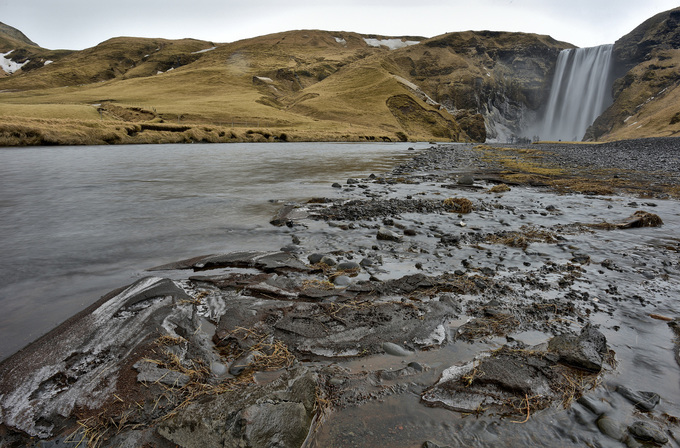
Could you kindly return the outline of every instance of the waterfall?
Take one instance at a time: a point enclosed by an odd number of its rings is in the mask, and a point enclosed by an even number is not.
[[[610,89],[611,83],[611,65],[613,44],[595,47],[571,49],[564,50],[559,54],[554,77],[545,113],[539,133],[540,138],[544,140],[581,140],[587,129],[594,121],[612,102]]]

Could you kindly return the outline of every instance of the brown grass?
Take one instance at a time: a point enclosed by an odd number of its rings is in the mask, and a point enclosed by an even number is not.
[[[23,75],[0,79],[0,116],[7,128],[0,145],[11,146],[33,144],[79,144],[256,141],[278,141],[264,136],[287,134],[289,141],[361,141],[448,140],[460,134],[454,119],[446,112],[425,103],[386,70],[378,56],[389,51],[367,46],[358,34],[340,33],[349,43],[341,46],[335,40],[337,34],[320,31],[294,31],[222,45],[209,52],[197,53],[214,45],[205,41],[121,38],[113,39],[91,49],[69,55],[54,63]],[[98,119],[107,122],[139,123],[163,121],[192,128],[175,134],[146,131],[135,136],[127,136],[108,127],[107,132],[80,132],[81,122]],[[386,103],[394,97],[405,97],[420,109],[414,117],[424,117],[423,124],[407,130],[399,122]],[[26,123],[12,124],[9,120],[70,119],[74,126],[56,126],[36,137],[22,128]],[[221,130],[233,130],[237,137],[225,138]],[[254,82],[258,77],[272,79],[271,84]],[[216,127],[215,132],[201,131],[200,126]],[[256,132],[244,134],[249,129]]]
[[[505,232],[501,234],[490,234],[485,239],[486,243],[501,244],[511,247],[519,248],[526,250],[531,243],[536,242],[541,242],[553,244],[557,242],[557,239],[554,233],[550,231],[529,226],[523,226],[517,231]]]
[[[443,201],[444,206],[451,212],[465,214],[469,213],[474,210],[473,203],[469,199],[456,197],[457,198],[448,198]]]
[[[492,187],[487,190],[487,193],[494,194],[498,194],[507,192],[511,190],[511,189],[508,185],[504,184],[499,184]]]

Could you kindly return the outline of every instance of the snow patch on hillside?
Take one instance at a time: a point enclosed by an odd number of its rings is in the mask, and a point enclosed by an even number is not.
[[[0,68],[9,74],[12,74],[19,70],[26,64],[31,61],[27,60],[22,63],[16,63],[7,57],[15,50],[11,50],[6,53],[0,53]]]
[[[435,101],[418,87],[417,85],[397,75],[393,75],[394,79],[403,85],[410,89],[422,100],[428,104],[434,107],[442,107],[439,103]]]
[[[336,42],[342,45],[346,45],[347,43],[345,39],[343,38],[341,38],[335,37]]]
[[[391,50],[393,50],[406,47],[411,45],[415,45],[421,43],[418,41],[403,41],[400,39],[383,39],[367,38],[363,38],[367,45],[374,47],[379,47],[383,46],[387,47]]]
[[[218,47],[213,46],[213,47],[197,51],[190,53],[193,54],[198,54],[208,52],[216,49]]]

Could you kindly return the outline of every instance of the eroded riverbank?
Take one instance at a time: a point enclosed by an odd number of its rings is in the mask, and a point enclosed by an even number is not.
[[[318,192],[319,199],[286,207],[277,217],[280,233],[289,237],[290,245],[268,251],[201,256],[155,268],[153,276],[114,292],[92,308],[1,365],[1,399],[5,446],[25,443],[30,436],[66,443],[89,439],[89,445],[222,446],[378,446],[640,446],[646,438],[677,447],[680,372],[676,357],[677,302],[680,279],[680,211],[668,173],[645,170],[639,177],[664,179],[633,197],[626,188],[606,194],[563,193],[565,177],[571,186],[603,181],[588,175],[600,167],[588,165],[587,153],[567,176],[533,151],[545,149],[459,146],[432,147],[389,173],[345,180]],[[624,172],[636,179],[633,165]]]

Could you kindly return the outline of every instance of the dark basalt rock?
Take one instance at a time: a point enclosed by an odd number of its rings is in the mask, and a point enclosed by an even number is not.
[[[634,391],[620,384],[616,389],[618,393],[635,405],[640,410],[644,412],[650,412],[657,406],[660,400],[659,394],[653,392],[639,391]]]
[[[190,404],[176,415],[159,425],[158,432],[166,439],[185,448],[200,448],[210,446],[279,446],[286,447],[301,446],[308,434],[313,417],[316,388],[316,376],[301,367],[286,372],[278,379],[268,384],[260,386],[251,386],[249,394],[243,394],[236,390],[212,397]]]
[[[196,271],[231,267],[248,268],[256,268],[267,272],[288,271],[308,272],[312,270],[297,258],[294,254],[282,251],[274,252],[246,251],[226,254],[203,256],[205,257],[196,257],[160,266],[150,269],[150,271],[170,270],[179,269],[192,269]]]
[[[578,336],[574,335],[562,335],[552,338],[549,342],[549,351],[558,355],[560,362],[580,369],[592,372],[599,372],[602,368],[603,364],[608,352],[606,340],[605,336],[591,325],[587,325]]]
[[[628,430],[635,439],[645,442],[651,442],[660,445],[666,444],[669,440],[667,436],[657,427],[648,422],[640,421],[636,421],[633,425],[629,426]]]

